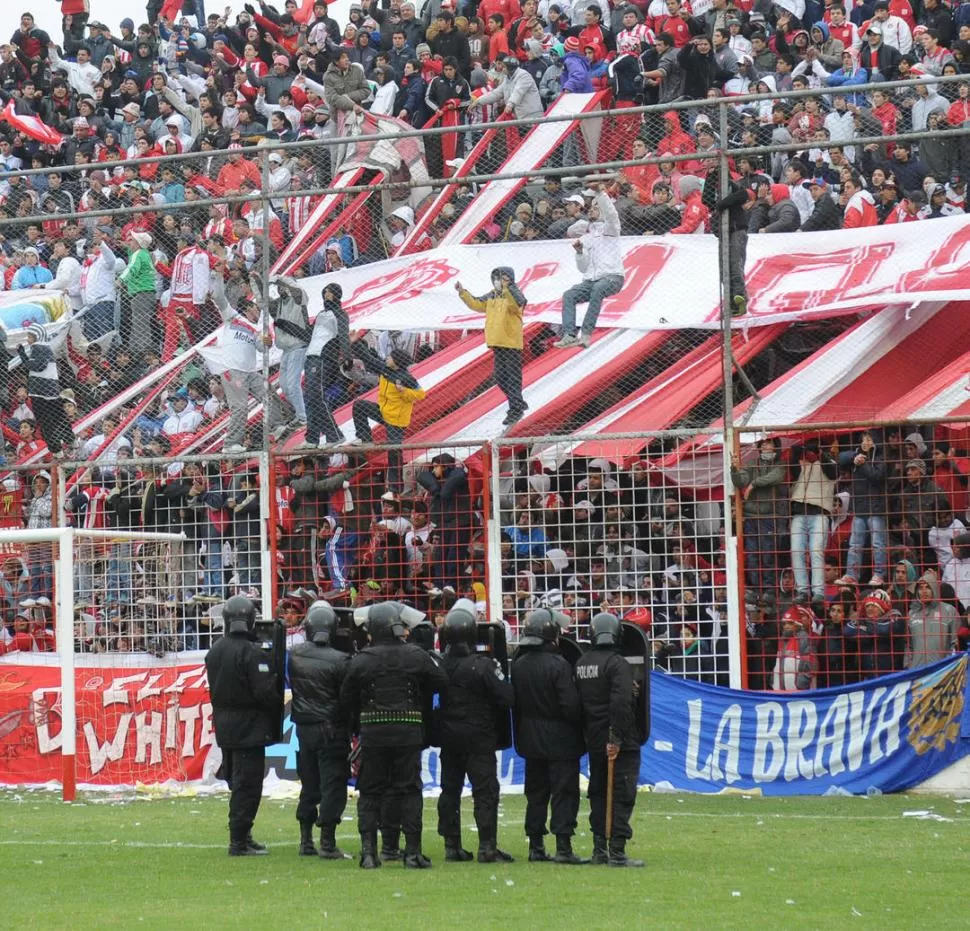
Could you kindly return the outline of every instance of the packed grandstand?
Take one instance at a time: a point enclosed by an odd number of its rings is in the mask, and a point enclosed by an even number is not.
[[[724,411],[718,241],[721,218],[748,237],[748,285],[731,340],[742,433],[732,469],[743,548],[748,683],[783,689],[832,685],[939,658],[958,645],[970,599],[966,434],[927,422],[965,414],[968,336],[959,280],[970,160],[970,103],[970,3],[710,2],[572,3],[507,0],[351,3],[348,22],[335,22],[322,0],[206,13],[202,3],[150,2],[144,22],[101,23],[84,0],[62,0],[62,22],[28,12],[0,53],[0,254],[6,526],[172,531],[187,535],[181,546],[88,543],[76,560],[77,648],[91,652],[204,648],[229,593],[263,594],[262,546],[272,548],[273,606],[294,628],[315,593],[349,608],[394,595],[434,614],[466,594],[515,635],[524,613],[540,604],[565,609],[581,629],[601,604],[650,630],[658,663],[679,674],[727,685],[730,655],[719,417]],[[5,652],[51,649],[52,559],[47,543],[9,551],[0,582]],[[622,243],[623,274],[591,332],[563,329],[562,295],[579,277],[572,251],[605,231]],[[494,270],[508,270],[519,293],[519,402],[489,350],[508,347],[479,317]],[[843,274],[824,297],[771,271],[791,253],[814,275]],[[325,334],[340,350],[325,377],[314,320],[343,304],[349,326]],[[937,618],[937,636],[912,636],[920,610]],[[805,475],[820,470],[825,495],[805,498]],[[273,512],[268,537],[259,527],[267,499]],[[272,452],[268,473],[250,455]]]

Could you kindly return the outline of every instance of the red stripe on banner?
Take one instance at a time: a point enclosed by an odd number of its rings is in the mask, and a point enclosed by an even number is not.
[[[600,421],[608,421],[600,432],[633,432],[665,429],[673,425],[708,395],[717,390],[722,382],[722,341],[719,335],[711,337],[646,384],[636,394],[640,401],[614,420],[609,418],[610,412],[630,406],[630,398],[603,414]],[[649,442],[648,437],[627,440],[591,441],[582,443],[573,451],[574,455],[608,458],[618,463],[639,455]],[[754,330],[749,340],[738,334],[732,338],[732,353],[737,364],[746,365],[789,328],[786,323]]]

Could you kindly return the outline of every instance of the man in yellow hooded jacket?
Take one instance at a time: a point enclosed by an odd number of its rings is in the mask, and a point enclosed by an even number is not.
[[[386,443],[396,447],[403,443],[406,428],[410,425],[414,403],[425,398],[426,392],[407,369],[411,361],[407,353],[400,349],[393,349],[386,360],[381,360],[373,352],[358,346],[354,353],[364,362],[366,368],[377,376],[378,403],[361,399],[355,400],[352,407],[353,421],[357,439],[365,443],[372,442],[370,420],[386,426]],[[398,449],[390,451],[387,475],[387,488],[400,494],[401,488],[401,453]]]
[[[485,314],[485,334],[486,344],[493,352],[495,382],[508,399],[509,407],[504,423],[507,427],[517,422],[528,408],[522,394],[523,312],[527,301],[515,282],[514,271],[511,267],[496,267],[491,274],[493,289],[482,297],[474,297],[459,283],[455,284],[460,298],[473,311]]]

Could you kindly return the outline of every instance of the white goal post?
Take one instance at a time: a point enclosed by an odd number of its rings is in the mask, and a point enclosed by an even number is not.
[[[75,650],[74,612],[75,608],[74,575],[74,538],[85,540],[182,543],[186,538],[183,534],[111,530],[88,530],[68,527],[45,529],[0,529],[0,544],[56,543],[53,560],[55,596],[54,610],[55,634],[60,671],[62,739],[61,750],[63,765],[62,796],[65,801],[73,801],[76,796],[76,768],[75,763],[77,730],[76,711]]]

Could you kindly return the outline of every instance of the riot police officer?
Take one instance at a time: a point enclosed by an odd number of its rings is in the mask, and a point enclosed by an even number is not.
[[[560,634],[569,620],[559,612],[544,608],[528,613],[512,668],[514,699],[515,748],[525,760],[525,792],[527,799],[525,829],[530,841],[529,861],[549,861],[544,845],[547,809],[551,801],[550,829],[556,836],[556,853],[552,859],[557,863],[578,864],[589,862],[574,854],[571,844],[579,807],[579,764],[585,749],[582,733],[580,703],[571,666],[557,648]]]
[[[447,614],[442,631],[445,648],[442,664],[450,683],[441,695],[438,720],[441,755],[441,794],[438,800],[438,833],[445,839],[445,860],[450,861],[470,861],[473,855],[461,846],[460,801],[466,773],[471,784],[474,802],[474,815],[479,837],[478,862],[488,863],[500,861],[511,862],[514,858],[497,848],[497,823],[499,792],[495,753],[497,748],[496,713],[504,713],[506,717],[513,702],[513,690],[498,661],[476,650],[477,622],[475,605],[467,599],[460,599]]]
[[[405,837],[404,868],[425,869],[432,864],[421,852],[422,812],[422,787],[420,765],[424,734],[423,709],[426,695],[438,692],[447,685],[447,677],[434,655],[403,641],[407,628],[401,617],[401,606],[393,603],[373,605],[368,612],[367,629],[370,644],[352,659],[341,689],[341,701],[359,721],[361,749],[358,788],[358,826],[361,837],[360,868],[371,869],[381,866],[377,853],[377,834],[384,797],[400,802],[401,822]]]
[[[590,825],[594,840],[592,863],[626,867],[643,867],[645,862],[626,857],[625,842],[633,836],[630,821],[635,804],[640,766],[640,743],[634,709],[634,679],[630,665],[620,653],[621,623],[613,614],[599,613],[591,620],[590,637],[593,646],[575,665],[575,676],[583,711],[584,734],[589,757],[589,777]],[[614,764],[612,831],[607,845],[607,818],[606,805],[608,765],[611,758]]]
[[[230,856],[266,855],[268,849],[252,839],[251,830],[259,807],[264,774],[265,748],[277,741],[282,713],[282,695],[277,677],[269,658],[253,641],[256,611],[253,602],[243,596],[235,595],[227,601],[223,610],[225,636],[218,640],[208,652],[205,659],[212,705],[216,741],[223,754],[222,771],[231,789],[229,805]]]
[[[350,738],[347,716],[339,701],[340,690],[350,662],[350,655],[332,647],[337,629],[337,616],[327,601],[316,601],[308,609],[305,620],[306,641],[291,650],[289,658],[289,674],[292,693],[291,719],[295,725],[299,746],[297,766],[301,782],[301,791],[296,816],[301,828],[300,855],[311,856],[319,854],[313,843],[313,825],[321,827],[319,857],[326,859],[342,859],[347,857],[336,846],[335,832],[346,806],[349,765]]]

